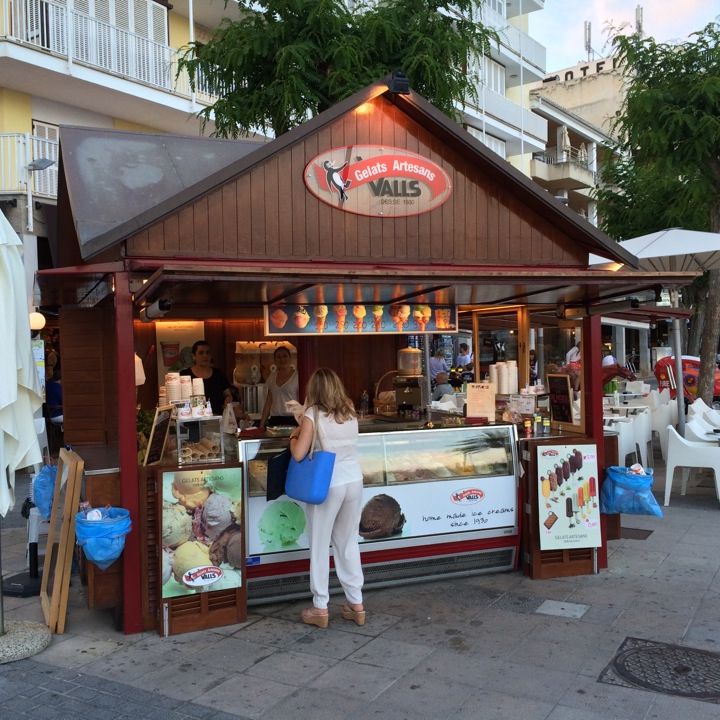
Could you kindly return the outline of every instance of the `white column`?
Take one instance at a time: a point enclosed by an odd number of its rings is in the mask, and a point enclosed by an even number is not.
[[[620,326],[612,326],[613,347],[613,351],[619,365],[624,367],[626,354],[625,341],[625,328]]]
[[[639,373],[644,377],[651,375],[650,338],[650,331],[646,329],[639,329]]]

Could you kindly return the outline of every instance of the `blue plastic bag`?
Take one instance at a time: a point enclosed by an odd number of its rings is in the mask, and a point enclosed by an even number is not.
[[[132,526],[129,511],[123,508],[110,507],[106,516],[99,520],[88,520],[83,512],[76,514],[76,536],[78,544],[82,547],[86,558],[104,571],[119,558],[124,548],[125,538],[130,531]]]
[[[640,475],[633,473],[627,467],[612,466],[607,468],[606,475],[600,494],[600,509],[602,513],[609,514],[620,513],[663,517],[663,512],[652,493],[653,475],[653,469],[645,469],[645,475]]]
[[[34,479],[32,485],[32,497],[33,501],[43,518],[49,519],[51,515],[57,471],[56,466],[48,465],[44,465],[37,474]]]

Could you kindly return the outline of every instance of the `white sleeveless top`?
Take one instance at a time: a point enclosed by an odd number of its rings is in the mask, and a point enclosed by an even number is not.
[[[335,453],[336,456],[330,488],[354,482],[362,482],[363,476],[359,461],[358,442],[358,421],[354,417],[342,423],[336,422],[333,417],[322,411],[310,408],[305,411],[304,415],[314,422],[315,415],[317,411],[318,423],[318,441],[315,448]]]
[[[270,416],[278,415],[290,416],[293,414],[288,411],[285,405],[287,401],[293,400],[298,402],[299,392],[299,383],[297,371],[294,371],[288,380],[283,385],[278,385],[276,372],[271,373],[266,382],[267,388],[271,395],[271,399]]]

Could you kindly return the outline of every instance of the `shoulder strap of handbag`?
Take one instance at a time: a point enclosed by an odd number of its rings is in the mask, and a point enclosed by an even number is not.
[[[312,443],[311,444],[310,450],[308,455],[310,459],[312,459],[318,438],[319,430],[319,415],[317,406],[313,406],[313,413],[314,417],[313,422],[314,427]],[[322,444],[321,442],[320,448],[322,448]]]

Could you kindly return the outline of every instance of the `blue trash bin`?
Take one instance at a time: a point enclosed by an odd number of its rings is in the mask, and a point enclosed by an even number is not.
[[[87,560],[98,566],[101,570],[105,570],[119,558],[124,548],[126,534],[130,532],[132,525],[129,511],[123,508],[113,507],[104,512],[103,518],[98,520],[88,520],[83,512],[76,514],[76,535],[77,543],[82,547]]]

